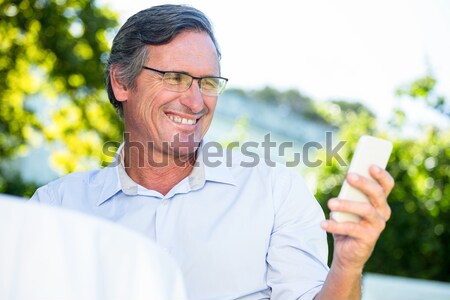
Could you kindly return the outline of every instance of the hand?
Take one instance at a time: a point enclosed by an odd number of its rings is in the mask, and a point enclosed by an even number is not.
[[[334,242],[333,265],[341,270],[354,271],[362,271],[364,265],[369,258],[381,233],[384,229],[387,222],[391,214],[391,210],[387,202],[387,198],[394,185],[394,181],[391,175],[387,171],[372,165],[369,172],[376,182],[374,182],[356,174],[348,174],[346,179],[348,183],[363,192],[368,198],[371,203],[363,203],[332,198],[328,203],[328,207],[332,210],[353,213],[361,217],[361,221],[358,223],[344,222],[340,223],[332,220],[327,220],[322,223],[323,228],[334,235]]]

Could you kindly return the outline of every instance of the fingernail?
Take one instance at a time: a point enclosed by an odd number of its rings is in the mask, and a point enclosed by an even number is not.
[[[356,182],[359,178],[359,176],[353,173],[349,173],[347,176],[347,178],[351,181]]]
[[[373,165],[372,167],[375,173],[380,173],[381,172],[381,168],[376,165]]]
[[[329,205],[333,207],[334,208],[338,207],[339,205],[339,201],[335,199],[330,199],[329,201]]]
[[[321,222],[320,226],[324,229],[326,229],[328,227],[329,223],[328,221],[325,221]]]

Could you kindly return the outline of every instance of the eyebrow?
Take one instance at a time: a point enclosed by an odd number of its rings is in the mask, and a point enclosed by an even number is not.
[[[195,76],[193,75],[188,72],[184,71],[173,71],[175,70],[165,71],[165,70],[162,72],[167,72],[178,73],[188,75],[194,78],[203,78],[214,77],[212,78],[220,77],[220,73],[219,75],[211,75],[199,76],[201,77]]]
[[[143,68],[146,69],[147,69],[162,73],[176,73],[188,75],[196,79],[207,78],[222,78],[219,69],[219,75],[209,75],[198,77],[193,75],[188,72],[184,71],[168,70],[161,70],[150,67],[144,65]]]

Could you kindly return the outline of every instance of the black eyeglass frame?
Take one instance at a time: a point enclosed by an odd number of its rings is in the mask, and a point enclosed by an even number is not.
[[[188,86],[186,90],[188,90],[192,85],[193,79],[194,79],[198,80],[200,89],[203,93],[201,86],[201,83],[202,79],[211,79],[209,78],[216,79],[220,79],[225,81],[222,88],[221,89],[217,94],[218,95],[208,95],[211,96],[218,96],[223,92],[228,81],[228,78],[217,76],[216,76],[196,77],[184,72],[170,71],[164,71],[156,69],[146,66],[142,66],[142,68],[156,72],[164,76],[166,73],[181,74],[191,77],[192,79],[189,86]]]

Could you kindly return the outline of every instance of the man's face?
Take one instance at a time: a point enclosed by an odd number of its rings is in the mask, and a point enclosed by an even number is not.
[[[153,142],[154,150],[163,153],[174,153],[182,155],[194,153],[195,149],[207,131],[211,123],[217,99],[217,96],[206,96],[201,94],[197,80],[193,81],[192,86],[185,92],[177,92],[166,90],[163,86],[161,74],[150,70],[143,69],[136,79],[136,88],[128,91],[127,100],[123,103],[126,130],[133,141],[139,141],[144,143]],[[149,46],[149,55],[145,65],[158,70],[183,72],[196,77],[213,76],[219,76],[219,63],[216,48],[207,33],[186,31],[178,35],[169,44],[154,46]],[[165,148],[164,143],[170,147]]]

